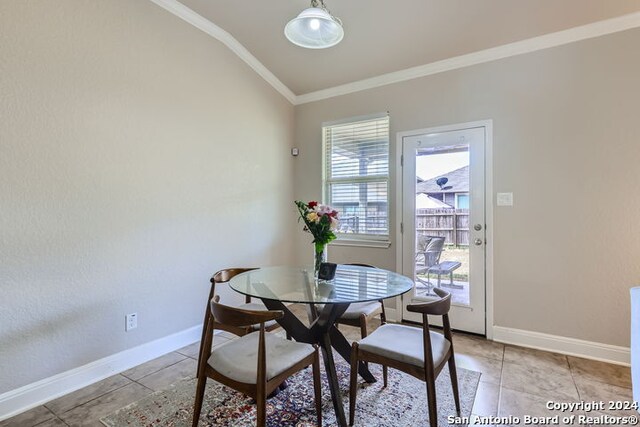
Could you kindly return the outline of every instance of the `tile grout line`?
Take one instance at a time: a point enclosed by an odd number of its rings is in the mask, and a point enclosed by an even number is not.
[[[136,382],[126,377],[130,382],[130,383],[125,384],[100,395],[90,399],[63,412],[59,414],[57,414],[47,407],[47,409],[51,411],[54,415],[67,425],[69,425],[60,417],[65,414],[71,411],[87,404],[95,400],[103,397],[109,394],[122,389]],[[122,375],[121,373],[116,375]],[[46,403],[45,406],[46,408]]]
[[[46,403],[42,405],[50,411],[56,418],[60,418],[61,415],[73,410],[83,405],[108,394],[112,392],[120,389],[127,386],[133,382],[133,379],[128,378],[121,374],[115,374],[121,376],[132,382],[122,385],[92,398],[81,403],[58,414],[52,409],[47,406],[49,403],[53,402],[53,400]],[[76,390],[79,391],[91,386],[91,384],[86,387]],[[72,392],[70,393],[60,397],[61,398],[69,395],[76,392]],[[60,421],[65,422],[61,418]]]
[[[33,426],[34,427],[36,427],[44,425],[46,423],[48,423],[55,420],[59,421],[65,425],[66,426],[68,426],[69,425],[51,411],[48,407],[47,409],[55,415],[54,416],[52,419],[49,419],[41,422]]]
[[[606,380],[602,380],[601,378],[589,375],[584,376],[585,380],[592,382],[597,382],[597,383],[606,385],[625,389],[632,390],[632,385],[627,386],[615,381],[611,382],[607,382]],[[568,365],[573,377],[573,371],[571,368],[571,363],[569,359],[571,356],[567,356]],[[578,373],[577,373],[574,379],[577,378],[584,377]],[[605,362],[597,362],[600,363],[607,363]]]
[[[156,392],[156,390],[154,390],[147,386],[136,381],[133,381],[133,383],[137,384],[151,391],[152,392]]]
[[[500,416],[500,412],[502,404],[503,385],[504,377],[504,369],[505,361],[506,345],[503,345],[503,352],[501,368],[500,375],[500,381],[498,395],[498,403],[496,416]]]
[[[177,353],[184,357],[183,358],[183,359],[165,366],[157,370],[143,376],[135,380],[121,373],[120,375],[121,375],[133,382],[138,383],[138,381],[143,379],[151,375],[153,375],[163,370],[182,362],[187,359],[191,357],[180,354],[182,353]]]
[[[565,357],[573,383],[575,389],[578,396],[578,401],[582,400],[582,395],[577,385],[576,378],[574,375],[573,369],[571,367],[571,363],[568,357],[565,354],[564,358]]]

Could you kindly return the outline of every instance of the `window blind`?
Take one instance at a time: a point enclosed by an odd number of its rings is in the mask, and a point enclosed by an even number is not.
[[[388,236],[388,206],[389,162],[389,116],[372,119],[362,120],[323,127],[324,159],[325,173],[324,186],[325,202],[339,211],[340,225],[337,233],[367,236]]]

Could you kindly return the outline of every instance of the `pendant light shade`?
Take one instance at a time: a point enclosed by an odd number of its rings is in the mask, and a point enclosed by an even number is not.
[[[303,10],[298,16],[287,23],[284,31],[287,38],[293,43],[304,48],[315,49],[321,49],[331,47],[337,44],[343,39],[344,33],[341,21],[337,18],[331,15],[329,11],[324,7],[324,3],[320,0],[320,7],[316,7],[319,3],[316,1],[312,1],[312,7]]]

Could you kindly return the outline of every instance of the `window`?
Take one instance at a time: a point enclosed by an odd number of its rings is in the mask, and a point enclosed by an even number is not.
[[[469,209],[469,195],[468,193],[466,194],[456,194],[456,200],[455,205],[456,209]]]
[[[388,240],[389,230],[388,214],[389,208],[388,192],[389,176],[389,116],[385,114],[377,116],[350,120],[346,122],[325,124],[323,128],[324,162],[324,201],[340,212],[340,225],[338,231],[338,237],[353,240]]]

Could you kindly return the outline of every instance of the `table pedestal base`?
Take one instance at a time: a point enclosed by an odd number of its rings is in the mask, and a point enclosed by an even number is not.
[[[292,338],[298,341],[317,345],[321,348],[333,404],[339,426],[347,426],[346,419],[340,393],[339,386],[332,349],[336,350],[346,361],[350,362],[351,347],[345,337],[335,326],[335,322],[349,307],[350,303],[326,304],[308,328],[280,301],[263,299],[265,306],[270,310],[283,310],[284,316],[278,322]],[[376,380],[363,362],[359,362],[358,369],[359,374],[366,381],[373,384]]]

